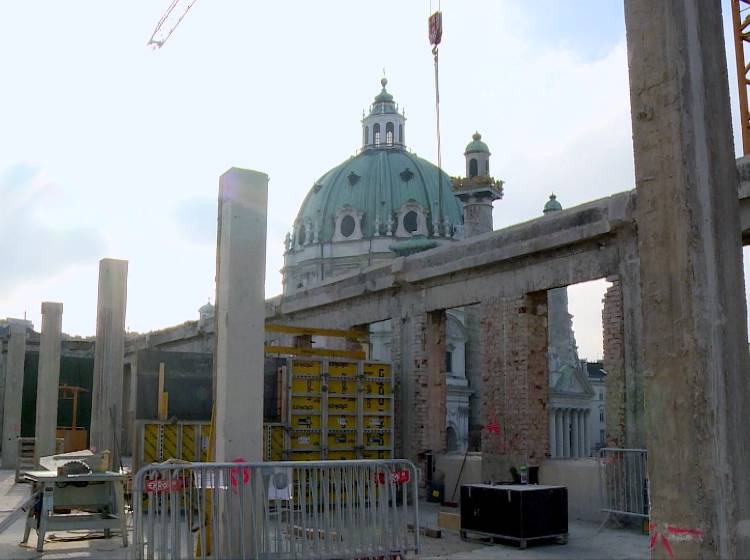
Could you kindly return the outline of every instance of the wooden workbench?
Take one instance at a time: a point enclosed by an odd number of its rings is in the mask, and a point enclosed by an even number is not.
[[[37,551],[43,551],[45,535],[48,531],[81,529],[94,531],[103,529],[108,539],[112,529],[119,529],[122,535],[123,547],[127,547],[127,530],[125,517],[123,484],[125,475],[109,471],[100,473],[73,475],[59,475],[53,471],[31,471],[24,474],[25,478],[33,484],[34,495],[41,497],[42,502],[37,523],[34,515],[36,507],[29,507],[22,543],[26,543],[32,527],[36,525],[37,533]],[[55,509],[70,510],[70,513],[55,513]]]

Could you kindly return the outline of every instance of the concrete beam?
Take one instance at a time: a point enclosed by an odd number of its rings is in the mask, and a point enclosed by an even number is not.
[[[63,303],[43,302],[41,307],[42,319],[37,387],[35,437],[35,456],[37,463],[40,457],[55,454],[58,404],[61,346]]]
[[[3,428],[2,457],[2,469],[15,469],[18,461],[18,450],[17,439],[20,435],[21,425],[21,410],[23,391],[24,369],[26,342],[26,323],[20,321],[16,322],[11,320],[10,325],[10,334],[7,345],[5,390],[4,395]]]
[[[217,282],[215,324],[215,385],[216,461],[230,461],[240,458],[250,461],[262,461],[262,443],[264,360],[264,297],[268,176],[261,172],[232,168],[221,176],[219,198],[219,225],[217,255]]]
[[[96,451],[111,450],[113,468],[119,468],[121,450],[123,371],[125,326],[127,297],[127,282],[128,262],[124,260],[101,259],[99,269],[97,319],[92,396],[92,407],[90,441],[92,449]]]
[[[750,558],[750,433],[746,424],[750,413],[750,388],[746,306],[744,294],[736,170],[733,145],[721,3],[701,0],[626,0],[625,8],[638,211],[637,215],[645,366],[648,462],[653,530],[671,541],[671,550],[658,545],[652,552],[653,558]]]

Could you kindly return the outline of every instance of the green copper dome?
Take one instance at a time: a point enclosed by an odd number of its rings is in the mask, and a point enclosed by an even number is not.
[[[472,137],[473,141],[469,143],[466,147],[465,151],[465,155],[472,153],[485,153],[490,154],[487,144],[481,141],[481,135],[476,131]]]
[[[333,241],[336,216],[347,207],[362,214],[361,227],[363,239],[375,237],[375,226],[379,223],[379,235],[386,235],[390,220],[394,221],[390,231],[395,232],[397,214],[405,204],[416,202],[424,211],[430,237],[438,206],[438,167],[398,146],[385,149],[366,149],[324,174],[314,185],[306,196],[294,224],[309,224],[319,231],[318,242],[325,243]],[[454,227],[462,223],[462,205],[452,192],[451,181],[446,173],[440,172],[440,188],[442,192],[443,217],[446,223]]]
[[[561,204],[557,201],[556,196],[553,192],[545,205],[543,211],[544,215],[549,212],[559,211],[563,210]]]

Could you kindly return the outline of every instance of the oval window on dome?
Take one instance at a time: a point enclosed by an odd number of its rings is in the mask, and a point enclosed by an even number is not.
[[[347,215],[342,218],[340,229],[343,236],[347,238],[351,236],[354,232],[355,228],[355,220],[351,215]]]
[[[417,212],[412,210],[406,213],[403,218],[403,224],[405,229],[410,233],[417,231],[418,227],[418,217]]]

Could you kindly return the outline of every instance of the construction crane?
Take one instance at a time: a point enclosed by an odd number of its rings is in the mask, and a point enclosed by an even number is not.
[[[750,0],[731,0],[735,47],[740,110],[740,121],[742,134],[743,154],[750,155],[750,107],[748,103],[748,88],[750,84],[750,62],[746,57],[745,47],[750,41],[750,15],[748,11],[750,7]]]
[[[162,16],[152,34],[147,44],[155,49],[162,47],[173,33],[188,12],[198,0],[171,0],[170,4],[166,11]]]

